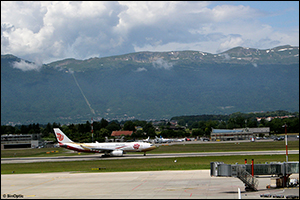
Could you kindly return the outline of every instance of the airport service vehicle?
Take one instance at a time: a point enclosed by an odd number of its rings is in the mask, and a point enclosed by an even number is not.
[[[145,156],[147,151],[151,151],[157,147],[153,144],[141,142],[119,142],[101,143],[97,142],[93,143],[80,143],[74,142],[67,137],[59,128],[54,128],[54,132],[57,139],[59,143],[59,146],[68,149],[80,152],[97,153],[104,153],[105,156],[123,156],[124,153],[129,152],[144,152],[144,156]]]

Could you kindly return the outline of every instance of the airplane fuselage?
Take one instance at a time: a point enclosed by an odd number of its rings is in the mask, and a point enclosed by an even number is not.
[[[80,152],[95,153],[105,153],[103,152],[109,151],[109,149],[121,150],[124,152],[144,152],[152,150],[156,148],[155,146],[151,146],[151,144],[147,143],[140,143],[136,142],[124,143],[115,142],[109,143],[80,143],[73,142],[69,143],[59,143],[60,147],[66,148],[72,150]],[[96,150],[98,149],[104,149],[102,150]]]

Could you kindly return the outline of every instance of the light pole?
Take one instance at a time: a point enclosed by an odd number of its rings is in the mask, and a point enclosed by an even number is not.
[[[285,127],[285,138],[286,152],[286,162],[288,162],[288,152],[287,139],[287,127],[286,122],[284,126],[281,127]]]
[[[92,139],[92,143],[93,141],[93,117],[91,120],[91,127]]]

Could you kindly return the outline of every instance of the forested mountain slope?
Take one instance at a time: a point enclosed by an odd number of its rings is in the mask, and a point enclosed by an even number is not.
[[[103,118],[110,120],[116,119],[121,120],[134,119],[145,120],[170,118],[174,116],[210,114],[229,114],[235,112],[246,112],[284,110],[294,112],[299,110],[299,47],[283,46],[271,49],[261,50],[238,47],[219,54],[211,54],[197,51],[141,52],[103,58],[92,58],[85,60],[66,59],[43,65],[40,70],[30,70],[24,71],[13,66],[22,60],[12,55],[1,55],[1,124],[16,123],[46,123],[50,122],[69,123],[81,123],[90,120],[92,116],[96,120]]]

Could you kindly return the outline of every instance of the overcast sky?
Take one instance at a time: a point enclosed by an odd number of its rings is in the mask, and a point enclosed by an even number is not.
[[[299,46],[299,1],[252,1],[242,1],[184,2],[177,1],[173,2],[164,1],[145,2],[135,1],[131,2],[101,1],[68,2],[64,1],[57,2],[21,1],[1,1],[1,54],[9,54],[38,63],[47,63],[66,58],[87,59],[91,57],[104,57],[142,51],[169,51],[194,50],[211,53],[219,53],[234,47],[239,46],[262,49],[266,49],[288,44],[294,46]]]

